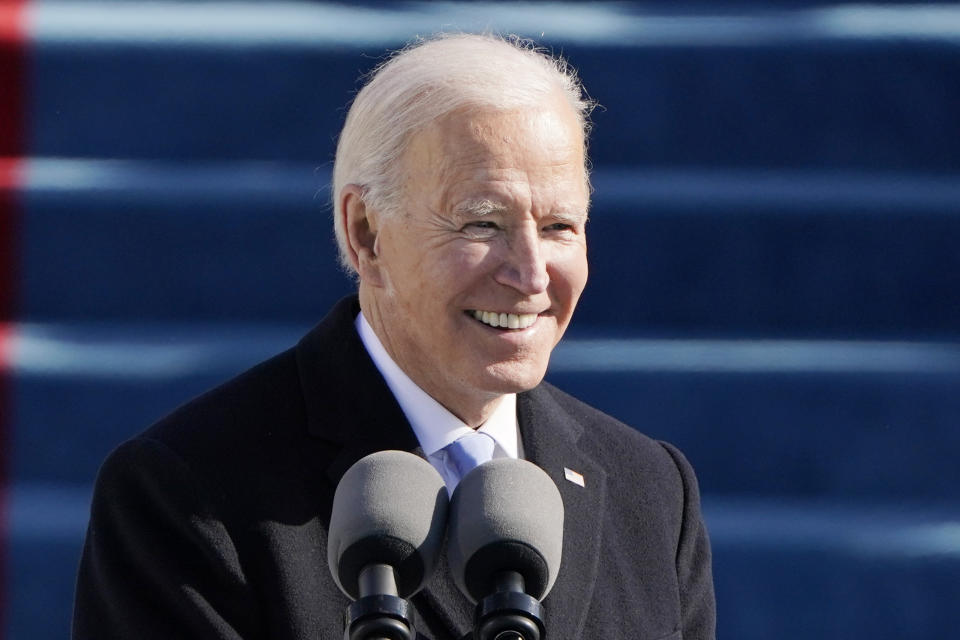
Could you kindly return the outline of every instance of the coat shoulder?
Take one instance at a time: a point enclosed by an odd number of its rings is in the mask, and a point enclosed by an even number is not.
[[[165,443],[175,449],[208,438],[222,443],[224,438],[235,440],[252,431],[263,429],[271,430],[275,425],[289,424],[291,415],[303,414],[303,403],[294,351],[290,349],[262,362],[181,405],[149,427],[142,435]]]
[[[305,413],[294,351],[288,350],[261,363],[182,405],[113,451],[98,474],[98,486],[140,474],[158,473],[157,469],[170,469],[173,461],[194,479],[192,481],[225,509],[246,508],[259,501],[260,495],[273,493],[272,484],[289,485],[303,466],[301,458],[305,429]],[[267,504],[271,498],[268,494],[263,501]],[[117,470],[127,470],[117,477]]]
[[[661,470],[675,474],[679,466],[682,473],[690,466],[685,457],[675,446],[647,435],[635,428],[544,381],[539,388],[583,429],[579,442],[581,446],[589,449],[609,462],[616,461],[648,467],[652,465]]]

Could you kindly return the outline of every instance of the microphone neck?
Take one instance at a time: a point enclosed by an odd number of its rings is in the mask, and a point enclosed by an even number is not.
[[[361,571],[358,578],[359,594],[361,598],[372,595],[382,595],[399,596],[396,584],[396,579],[393,568],[389,565],[385,564],[373,563],[365,566]]]
[[[518,571],[507,570],[495,574],[494,579],[494,592],[516,592],[525,593],[525,581],[523,577]]]

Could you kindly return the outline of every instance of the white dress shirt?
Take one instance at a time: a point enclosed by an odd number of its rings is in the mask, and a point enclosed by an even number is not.
[[[435,467],[444,479],[451,494],[460,478],[448,463],[442,449],[460,437],[474,430],[434,399],[409,378],[392,359],[361,312],[355,320],[356,329],[368,353],[401,407],[430,463]],[[519,458],[522,454],[516,411],[516,394],[505,394],[492,414],[478,429],[493,438],[496,443],[493,458]]]

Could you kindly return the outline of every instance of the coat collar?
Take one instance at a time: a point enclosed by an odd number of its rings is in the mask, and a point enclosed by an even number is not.
[[[340,451],[328,468],[327,475],[335,486],[348,468],[361,458],[376,451],[392,449],[412,451],[418,448],[418,442],[405,416],[367,352],[353,326],[354,319],[361,309],[356,295],[341,299],[321,322],[297,344],[296,355],[306,412],[308,434],[340,446]]]
[[[300,341],[295,348],[310,435],[338,446],[339,451],[325,472],[334,487],[349,467],[365,455],[387,449],[418,451],[419,447],[414,432],[352,326],[360,305],[355,295],[338,302],[318,326]],[[565,629],[564,636],[581,636],[598,571],[602,516],[606,494],[606,476],[600,464],[588,456],[578,445],[584,429],[554,400],[552,386],[545,384],[517,396],[518,420],[526,458],[544,469],[557,485],[565,507],[562,562],[556,582],[544,602],[547,629]],[[455,637],[461,637],[472,629],[473,607],[454,586],[444,558],[429,586],[414,598],[429,607]],[[585,480],[583,488],[566,478],[566,469],[582,474]]]

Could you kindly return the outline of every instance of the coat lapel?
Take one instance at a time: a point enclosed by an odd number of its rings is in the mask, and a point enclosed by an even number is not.
[[[301,340],[296,351],[307,418],[307,428],[310,435],[327,443],[333,454],[323,470],[322,483],[328,485],[327,491],[333,491],[346,471],[362,457],[381,450],[405,450],[424,456],[419,444],[402,410],[363,345],[353,325],[360,306],[354,296],[340,301],[316,328]],[[460,592],[451,580],[444,553],[427,587],[411,598],[423,619],[417,627],[443,628],[445,637],[459,638],[472,630],[473,606]],[[323,515],[324,522],[329,524],[329,513]]]
[[[542,385],[518,397],[518,416],[526,458],[544,469],[557,485],[564,503],[564,527],[561,565],[554,587],[544,600],[547,634],[553,629],[569,630],[563,637],[568,638],[581,637],[597,577],[600,557],[601,526],[607,488],[606,474],[598,463],[578,448],[578,441],[584,429],[552,398],[549,385]],[[584,487],[567,477],[567,470],[581,476]]]
[[[341,300],[314,330],[305,336],[297,346],[296,353],[307,419],[308,434],[331,444],[336,453],[326,468],[326,475],[335,487],[347,469],[364,456],[382,450],[399,450],[412,451],[418,447],[418,442],[405,416],[364,347],[353,325],[360,306],[354,296]]]

